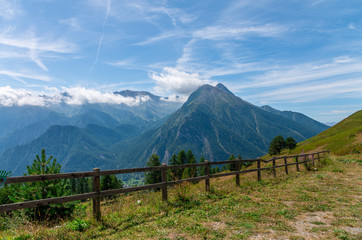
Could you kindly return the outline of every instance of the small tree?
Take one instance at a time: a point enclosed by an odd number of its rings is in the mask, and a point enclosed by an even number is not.
[[[60,197],[68,194],[69,188],[66,180],[51,180],[49,181],[45,181],[11,185],[9,198],[15,202],[21,202],[56,197]],[[56,204],[48,206],[44,206],[36,207],[32,210],[26,210],[27,215],[36,220],[56,218],[60,216],[63,217],[69,215],[73,211],[75,204],[73,203],[68,203],[64,204]],[[31,166],[27,166],[27,175],[53,174],[60,173],[61,166],[53,156],[48,157],[47,159],[44,148],[41,152],[41,156],[37,155]]]
[[[123,186],[122,181],[119,179],[114,175],[106,175],[101,177],[101,190],[106,190],[122,188]]]
[[[100,184],[101,190],[105,190],[116,189],[123,188],[123,185],[121,180],[119,179],[114,175],[106,175],[101,177],[101,181]],[[112,196],[107,196],[106,199],[114,199],[117,197],[114,195],[110,195]]]
[[[158,183],[161,182],[162,178],[161,177],[161,171],[150,171],[145,174],[145,183],[148,184]],[[147,163],[146,162],[147,167],[158,166],[162,165],[161,164],[159,160],[159,156],[155,154],[152,154]]]
[[[68,184],[70,188],[71,194],[77,194],[86,193],[91,191],[91,179],[89,178],[74,178],[70,179]]]
[[[187,164],[187,158],[186,154],[184,150],[181,150],[177,156],[177,163],[178,165],[182,165]],[[181,168],[176,170],[177,176],[178,179],[182,179],[182,177],[184,169]]]
[[[186,178],[197,177],[197,171],[196,167],[191,167],[193,168],[185,168],[183,171],[182,177],[183,179]],[[196,159],[193,154],[191,150],[189,150],[186,155],[186,164],[194,164],[196,163]]]
[[[199,167],[198,168],[198,176],[204,176],[205,174],[205,167],[203,166]],[[205,159],[202,155],[199,162],[200,163],[204,163],[205,161]]]
[[[297,144],[297,142],[292,137],[288,137],[287,139],[286,137],[285,144],[285,148],[288,148],[286,149],[292,150],[296,148]]]
[[[169,170],[168,173],[168,180],[176,180],[174,179],[178,177],[177,173],[178,173],[177,169],[173,169],[175,170]],[[177,158],[177,157],[174,153],[169,161],[169,165],[178,165]]]
[[[231,171],[236,171],[236,163],[229,163],[228,165],[228,169]],[[229,158],[229,160],[235,160],[235,158],[233,154],[231,154]]]
[[[269,148],[269,154],[271,155],[275,155],[280,154],[281,150],[283,149],[285,145],[284,139],[281,135],[277,135],[271,142]]]
[[[9,190],[7,186],[5,184],[6,178],[11,175],[11,172],[8,172],[4,170],[0,170],[0,204],[6,204],[11,203],[11,200],[9,198]]]

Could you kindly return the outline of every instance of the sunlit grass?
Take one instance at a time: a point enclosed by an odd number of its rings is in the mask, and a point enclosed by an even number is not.
[[[39,223],[28,222],[24,216],[18,215],[1,219],[1,231],[0,236],[5,239],[188,239],[247,239],[252,236],[258,236],[262,238],[277,238],[281,236],[291,239],[302,239],[316,234],[324,239],[361,239],[361,219],[361,207],[360,199],[362,180],[360,176],[361,168],[360,160],[362,156],[355,155],[344,157],[333,157],[323,166],[316,166],[317,170],[297,172],[294,166],[290,167],[289,175],[286,175],[283,168],[277,169],[277,179],[273,176],[272,172],[262,172],[262,181],[258,183],[256,173],[241,175],[241,186],[236,186],[234,177],[211,179],[211,192],[205,192],[205,186],[203,180],[197,184],[186,184],[169,190],[169,203],[161,202],[161,192],[138,192],[126,195],[122,195],[112,200],[104,200],[101,205],[102,215],[102,221],[96,222],[92,217],[92,207],[91,202],[80,203],[71,219],[50,223],[43,222]]]

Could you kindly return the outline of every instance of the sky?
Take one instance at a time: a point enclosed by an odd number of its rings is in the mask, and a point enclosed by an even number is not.
[[[184,100],[201,85],[222,83],[236,95],[258,106],[269,105],[280,110],[289,110],[303,113],[321,122],[337,122],[362,108],[362,1],[358,0],[244,0],[240,1],[198,0],[143,1],[137,0],[61,0],[0,0],[0,104],[7,106],[30,104],[35,105],[44,105],[60,97],[65,92],[77,95],[78,104],[101,101],[119,103],[130,99],[115,99],[111,92],[128,89],[147,91],[173,100],[177,96]]]

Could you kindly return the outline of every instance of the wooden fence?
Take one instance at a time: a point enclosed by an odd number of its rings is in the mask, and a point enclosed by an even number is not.
[[[206,161],[202,163],[182,165],[171,165],[161,164],[163,166],[126,169],[100,171],[99,167],[90,172],[64,173],[56,174],[38,175],[14,177],[8,177],[6,183],[9,184],[44,181],[49,180],[55,180],[88,177],[93,177],[93,192],[74,195],[16,203],[0,205],[0,212],[4,212],[27,208],[63,203],[73,201],[84,200],[93,198],[93,215],[98,221],[101,216],[100,201],[101,197],[152,189],[161,189],[162,193],[162,200],[167,202],[168,196],[167,187],[179,184],[185,182],[205,180],[205,190],[210,192],[210,179],[232,175],[236,175],[236,185],[240,185],[240,173],[257,172],[257,179],[261,182],[261,171],[267,170],[271,170],[276,177],[276,168],[284,167],[286,175],[288,172],[288,166],[296,165],[296,170],[300,171],[299,165],[309,163],[313,166],[324,157],[330,151],[321,151],[321,152],[306,154],[289,156],[275,157],[269,160],[255,159],[240,160],[242,159],[214,162]],[[144,172],[149,171],[162,171],[162,182],[158,183],[134,187],[100,191],[100,176],[105,175],[109,175]],[[172,170],[184,168],[194,168],[197,167],[205,167],[205,175],[191,178],[172,181],[167,181],[167,174],[168,170]],[[211,165],[221,165],[223,164],[235,164],[236,171],[215,174],[211,174],[210,169]],[[257,161],[257,168],[251,169],[240,169],[242,163],[251,163]],[[272,166],[265,167],[261,167],[261,163],[269,163],[272,162]],[[276,166],[277,160],[283,160],[284,164]]]

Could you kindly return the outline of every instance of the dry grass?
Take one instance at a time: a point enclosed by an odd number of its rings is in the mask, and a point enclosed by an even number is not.
[[[178,189],[169,190],[169,203],[161,203],[161,192],[140,192],[128,195],[123,195],[111,201],[102,201],[102,222],[95,222],[91,217],[91,206],[90,202],[80,204],[73,218],[86,223],[85,229],[81,231],[78,225],[72,220],[50,224],[38,223],[31,223],[21,218],[13,218],[7,219],[9,226],[0,233],[0,238],[9,239],[164,239],[362,239],[361,210],[361,188],[362,184],[361,171],[361,155],[352,155],[341,157],[333,157],[327,166],[317,166],[315,171],[306,171],[303,166],[302,172],[296,172],[295,167],[290,167],[288,176],[284,173],[284,168],[277,169],[277,178],[274,178],[272,172],[262,172],[262,182],[256,182],[256,173],[241,175],[241,187],[235,186],[235,177],[220,178],[211,180],[211,192],[206,194],[204,183],[183,185]]]

